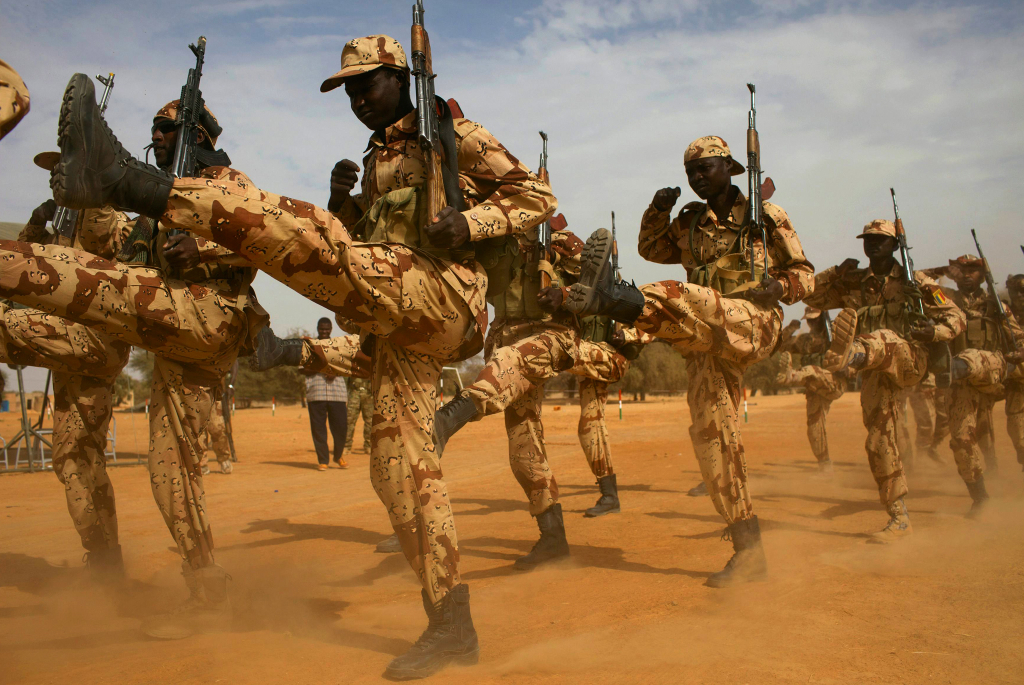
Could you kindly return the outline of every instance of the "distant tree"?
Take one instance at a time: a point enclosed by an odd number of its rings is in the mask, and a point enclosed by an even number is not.
[[[776,380],[777,376],[783,370],[784,365],[780,354],[777,353],[747,368],[744,374],[744,384],[754,392],[758,391],[766,395],[776,395],[782,387]]]
[[[645,400],[648,393],[669,394],[681,394],[687,392],[688,382],[685,358],[668,344],[657,342],[644,346],[638,358],[632,362],[622,380],[609,387],[614,392],[621,388],[624,392],[633,394],[634,399]]]
[[[300,400],[304,398],[306,377],[298,367],[280,366],[264,372],[251,371],[247,358],[240,359],[238,375],[234,382],[236,398],[267,402],[273,398],[280,400]],[[288,338],[310,337],[306,329],[292,329],[287,333]]]

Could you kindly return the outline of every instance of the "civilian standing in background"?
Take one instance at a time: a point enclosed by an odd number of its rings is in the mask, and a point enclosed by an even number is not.
[[[334,461],[341,468],[347,468],[348,464],[342,456],[346,439],[347,417],[347,392],[345,378],[317,373],[306,376],[306,395],[312,436],[319,464],[318,469],[325,472],[329,465],[329,455],[327,437],[327,426],[329,423],[334,445]],[[318,339],[330,339],[333,325],[329,318],[321,318],[317,325]]]

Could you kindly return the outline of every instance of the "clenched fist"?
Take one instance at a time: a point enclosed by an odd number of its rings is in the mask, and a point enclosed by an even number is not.
[[[681,190],[678,186],[673,188],[667,187],[656,192],[652,202],[653,206],[660,211],[666,211],[672,209],[681,194]]]
[[[332,171],[330,187],[331,192],[327,207],[330,212],[338,212],[358,181],[359,166],[350,160],[344,159],[336,164]]]
[[[445,207],[438,215],[433,218],[431,223],[424,229],[430,241],[434,246],[447,249],[458,248],[469,240],[470,236],[468,222],[464,216],[452,207]]]

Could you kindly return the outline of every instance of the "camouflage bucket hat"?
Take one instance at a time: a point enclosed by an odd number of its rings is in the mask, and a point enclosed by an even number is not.
[[[718,136],[705,136],[693,141],[687,148],[684,154],[684,163],[701,158],[722,157],[731,161],[730,175],[739,175],[746,171],[745,167],[733,158],[729,147],[725,140]]]
[[[27,87],[17,72],[4,61],[0,59],[0,140],[10,132],[28,112],[30,108],[30,97]]]
[[[895,224],[887,220],[877,219],[870,222],[864,226],[862,233],[857,236],[857,238],[862,238],[868,235],[883,235],[891,237],[896,237],[896,231]]]
[[[52,171],[56,166],[60,159],[60,152],[56,151],[45,151],[37,154],[33,159],[35,165],[47,171]]]
[[[407,71],[409,67],[404,50],[396,39],[383,35],[373,35],[351,40],[344,47],[341,54],[341,69],[323,82],[320,88],[321,92],[328,92],[342,85],[347,78],[368,72],[383,66]]]
[[[968,266],[983,267],[984,263],[981,258],[972,254],[965,254],[953,259],[948,260],[950,266],[954,267],[961,266],[959,267]]]
[[[217,119],[208,106],[204,105],[204,109],[206,114],[210,121],[203,122],[201,118],[199,127],[209,141],[211,148],[216,148],[217,140],[219,136],[223,131]],[[177,119],[178,109],[180,103],[180,99],[176,99],[163,106],[154,116],[153,123],[166,119],[173,121]]]

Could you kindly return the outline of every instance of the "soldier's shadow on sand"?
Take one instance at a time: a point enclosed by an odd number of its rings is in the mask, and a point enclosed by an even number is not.
[[[677,568],[660,568],[646,564],[624,559],[625,553],[621,548],[570,544],[570,558],[543,567],[553,569],[563,567],[568,569],[576,567],[597,568],[634,573],[641,573],[699,578],[707,578],[711,573]],[[528,540],[516,540],[487,536],[460,541],[460,555],[508,562],[508,565],[463,573],[462,578],[468,580],[483,579],[523,574],[524,572],[513,569],[512,564],[515,560],[529,552],[535,542]],[[516,552],[498,551],[490,548],[511,549]]]
[[[22,592],[39,595],[45,594],[56,585],[76,574],[71,568],[64,566],[54,566],[44,559],[19,553],[0,553],[0,577],[4,586],[13,586]]]
[[[270,461],[260,462],[263,464],[296,468],[308,470],[315,470],[319,467],[314,455],[314,460],[309,462],[303,461]]]
[[[296,523],[286,519],[265,520],[259,519],[249,523],[247,527],[240,532],[244,534],[264,533],[268,532],[281,536],[273,538],[219,547],[220,550],[247,549],[286,544],[307,540],[320,540],[375,545],[391,535],[351,526],[308,523]]]

